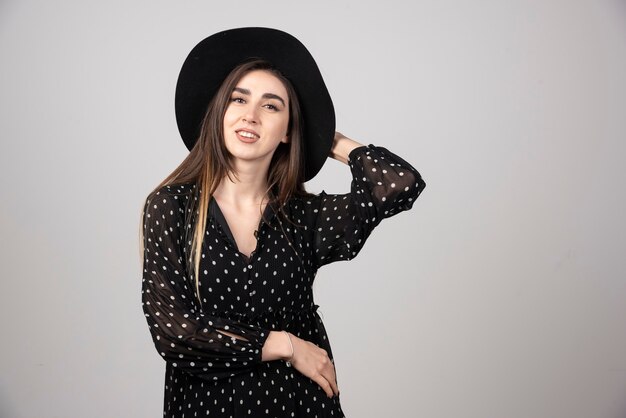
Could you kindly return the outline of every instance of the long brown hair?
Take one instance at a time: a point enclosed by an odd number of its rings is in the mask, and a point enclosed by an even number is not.
[[[304,186],[304,165],[302,127],[303,123],[297,94],[291,82],[268,62],[260,59],[254,59],[243,62],[233,69],[225,79],[209,104],[202,122],[199,137],[189,154],[176,169],[163,180],[147,197],[151,198],[161,188],[168,185],[194,183],[195,187],[194,196],[190,197],[192,208],[185,211],[185,216],[191,215],[184,225],[192,227],[188,232],[192,239],[185,239],[185,246],[191,241],[188,264],[190,277],[195,277],[196,292],[201,305],[198,274],[203,240],[207,222],[207,216],[210,199],[224,177],[234,175],[237,179],[237,174],[233,168],[232,157],[225,145],[223,127],[223,120],[233,90],[241,78],[248,73],[255,70],[264,70],[270,72],[282,82],[287,90],[289,106],[288,142],[279,144],[272,157],[268,172],[266,194],[279,216],[288,221],[282,206],[293,196],[310,196]]]

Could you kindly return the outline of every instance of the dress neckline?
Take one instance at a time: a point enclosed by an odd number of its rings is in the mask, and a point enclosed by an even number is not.
[[[230,227],[216,199],[212,195],[209,204],[209,213],[218,223],[223,231],[226,235],[234,249],[243,257],[246,262],[250,262],[258,247],[258,234],[260,229],[265,222],[270,222],[274,214],[275,214],[271,206],[271,201],[266,204],[263,214],[254,233],[257,240],[257,245],[254,251],[249,255],[246,254],[240,251],[235,240]]]

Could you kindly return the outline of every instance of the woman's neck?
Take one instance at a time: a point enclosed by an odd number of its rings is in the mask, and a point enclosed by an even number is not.
[[[263,203],[267,200],[267,182],[265,179],[266,175],[261,176],[258,172],[252,173],[238,172],[238,179],[231,175],[232,181],[227,176],[223,178],[214,193],[214,195],[217,199],[239,207],[244,207],[252,205],[256,205]]]

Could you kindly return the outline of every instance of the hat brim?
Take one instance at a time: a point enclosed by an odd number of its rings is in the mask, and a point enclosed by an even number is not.
[[[260,27],[246,27],[222,31],[212,35],[199,42],[191,51],[185,61],[180,72],[176,88],[175,101],[175,111],[179,131],[187,148],[192,149],[199,135],[201,123],[209,103],[228,74],[239,64],[251,58],[260,58],[268,61],[284,75],[293,85],[299,100],[303,122],[302,126],[305,161],[305,182],[317,175],[328,156],[333,142],[335,130],[335,115],[333,103],[316,62],[303,44],[290,34],[276,29]]]

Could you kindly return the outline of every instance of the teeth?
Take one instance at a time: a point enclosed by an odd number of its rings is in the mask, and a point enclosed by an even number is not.
[[[244,131],[238,131],[239,134],[244,137],[251,138],[255,138],[258,136],[251,133]]]

